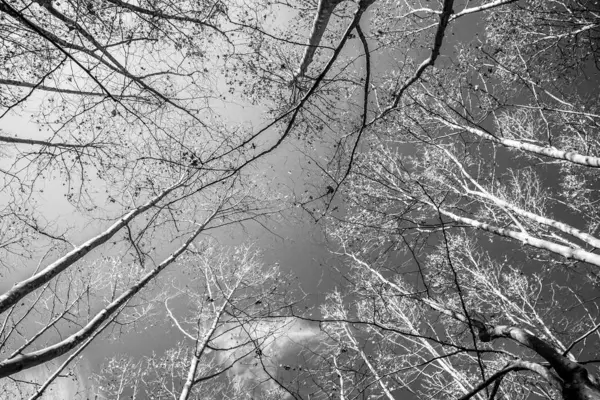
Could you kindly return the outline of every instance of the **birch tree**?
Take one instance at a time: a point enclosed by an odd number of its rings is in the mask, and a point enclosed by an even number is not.
[[[28,323],[26,318],[34,318],[35,314],[27,312],[24,317],[19,313],[13,313],[14,306],[9,306],[10,311],[4,319],[5,343],[12,339],[19,343],[27,340],[11,355],[1,362],[0,370],[3,377],[9,376],[22,370],[40,365],[75,350],[98,331],[104,329],[105,325],[117,317],[117,325],[120,329],[132,325],[135,329],[135,322],[140,318],[146,302],[139,294],[163,271],[185,253],[198,237],[206,231],[227,223],[233,219],[235,221],[252,206],[252,199],[243,190],[231,192],[222,198],[213,199],[205,204],[198,203],[194,205],[197,216],[202,207],[206,207],[203,219],[197,222],[191,220],[187,227],[180,221],[178,234],[182,236],[181,243],[163,260],[153,265],[149,262],[139,265],[137,260],[126,257],[117,257],[113,263],[115,269],[107,271],[114,281],[108,291],[102,291],[101,287],[92,288],[97,292],[93,298],[104,297],[101,307],[97,308],[97,300],[93,301],[94,307],[90,307],[86,316],[76,312],[66,316],[62,314],[58,315],[43,328],[41,332],[62,326],[66,333],[65,337],[45,338],[50,343],[44,343],[37,334],[30,339],[22,336],[19,326]],[[22,294],[36,293],[27,282],[21,286],[17,286],[5,297],[7,302],[26,297]],[[52,268],[38,275],[34,275],[33,279],[46,279],[48,273],[52,273]],[[76,322],[75,328],[70,324],[66,326],[63,319]],[[131,275],[121,270],[126,266]],[[83,318],[83,322],[78,322],[77,318]],[[78,264],[80,270],[85,266]],[[68,297],[74,295],[67,292]]]
[[[352,361],[347,353],[356,352],[362,356],[339,368],[330,368],[330,375],[337,371],[341,383],[330,381],[348,396],[358,387],[349,377],[355,373],[370,384],[361,391],[381,397],[396,398],[410,393],[417,398],[527,398],[532,395],[550,399],[561,395],[566,399],[598,398],[599,392],[596,375],[598,328],[597,306],[581,302],[591,287],[562,285],[557,273],[534,273],[508,256],[494,260],[493,253],[485,251],[463,230],[451,234],[443,227],[443,241],[433,248],[423,246],[421,252],[406,242],[394,243],[391,239],[382,246],[364,250],[350,247],[357,233],[340,227],[336,232],[346,245],[341,255],[347,259],[350,272],[347,276],[348,288],[331,296],[319,322],[336,335],[337,355]],[[367,235],[359,239],[373,244]],[[513,344],[499,340],[508,338]]]
[[[288,137],[294,121],[283,122],[281,116],[256,129],[222,120],[211,102],[226,100],[225,58],[235,52],[231,37],[243,34],[241,27],[226,32],[219,26],[227,18],[235,20],[247,9],[216,3],[190,3],[66,2],[42,1],[32,2],[0,2],[1,56],[4,62],[1,79],[0,118],[6,121],[0,139],[3,145],[2,178],[2,251],[3,277],[9,277],[0,297],[2,319],[2,378],[78,352],[111,323],[110,333],[120,332],[119,327],[134,326],[145,288],[207,231],[264,219],[280,210],[283,202],[271,203],[279,196],[265,192],[261,178],[245,171],[277,148]],[[101,270],[84,289],[74,284],[96,267]],[[265,133],[272,127],[284,129],[274,137]],[[61,210],[69,216],[60,220],[52,213]],[[42,321],[46,325],[32,329],[30,324]],[[35,320],[50,309],[49,315],[40,321]],[[101,275],[112,270],[113,276]],[[40,132],[31,134],[32,126]]]
[[[405,389],[417,396],[447,398],[553,396],[561,392],[565,398],[596,397],[594,358],[586,358],[597,337],[597,301],[591,294],[598,284],[598,127],[597,94],[591,90],[597,70],[598,7],[594,2],[514,0],[392,2],[388,1],[306,2],[39,1],[0,1],[0,58],[5,63],[0,76],[0,118],[7,122],[0,131],[2,184],[0,259],[10,282],[0,296],[2,347],[10,350],[0,364],[0,376],[12,379],[18,371],[52,362],[55,377],[96,337],[136,329],[148,312],[154,281],[192,255],[208,231],[250,221],[261,222],[281,209],[283,201],[256,166],[294,137],[304,152],[307,182],[291,202],[314,222],[320,222],[340,247],[333,250],[347,263],[342,284],[316,316],[289,306],[295,317],[319,323],[326,337],[320,348],[305,348],[312,358],[301,368],[269,365],[260,341],[259,318],[286,319],[287,313],[246,314],[250,304],[235,315],[226,299],[239,299],[234,278],[219,288],[221,303],[194,312],[195,326],[173,314],[172,322],[193,345],[182,344],[163,356],[111,363],[105,371],[123,376],[111,393],[143,390],[142,375],[124,376],[124,370],[153,371],[153,384],[178,396],[193,396],[203,376],[221,371],[206,352],[234,315],[239,329],[249,329],[239,350],[255,347],[254,360],[274,387],[271,395],[338,397],[373,396],[396,397]],[[45,196],[64,196],[70,223],[58,224]],[[249,107],[264,117],[239,122]],[[33,125],[14,125],[18,115],[29,118]],[[208,383],[219,392],[222,382],[219,375]],[[40,396],[48,385],[35,383],[31,385]],[[43,328],[28,327],[42,314]],[[279,12],[291,19],[283,24],[276,21]],[[243,385],[226,387],[239,395]],[[204,282],[220,281],[208,273]],[[243,365],[245,355],[230,364]]]
[[[331,213],[328,228],[353,272],[346,275],[347,286],[331,299],[334,312],[324,310],[322,322],[337,330],[336,342],[371,353],[370,369],[357,358],[352,370],[370,376],[374,383],[387,373],[397,377],[386,387],[394,397],[406,389],[423,398],[517,398],[532,395],[565,399],[598,398],[596,347],[598,331],[596,293],[598,280],[596,212],[591,205],[596,203],[597,122],[596,97],[584,88],[594,83],[596,48],[592,43],[597,22],[595,5],[578,3],[491,2],[473,7],[469,12],[480,12],[485,29],[469,42],[447,42],[446,59],[431,70],[428,58],[408,81],[394,80],[398,94],[392,108],[380,108],[348,174],[347,185],[341,191],[343,213]],[[404,8],[404,21],[419,17],[425,27],[436,25],[422,16],[441,14],[431,7]],[[447,35],[458,17],[463,17],[456,4],[447,19]],[[406,38],[420,31],[409,25],[392,33]],[[501,339],[511,339],[519,351],[503,346]],[[384,361],[389,353],[398,364],[393,368]],[[391,349],[379,350],[380,343],[390,343]],[[385,391],[377,392],[373,384],[373,395],[386,396]]]
[[[272,324],[268,316],[286,308],[291,300],[286,291],[285,279],[277,269],[264,267],[256,251],[247,245],[231,249],[212,243],[191,251],[188,255],[178,260],[189,279],[184,285],[174,282],[175,287],[164,291],[161,295],[167,317],[183,341],[163,355],[148,356],[138,360],[122,356],[109,360],[98,374],[98,396],[108,398],[118,398],[122,396],[131,398],[164,397],[174,397],[182,399],[201,398],[223,398],[236,392],[236,380],[234,371],[254,368],[258,354],[268,353],[268,346],[285,332],[285,324]],[[265,395],[269,389],[256,377],[238,383],[239,387],[258,395]],[[182,314],[176,312],[176,304],[185,304],[186,311]]]

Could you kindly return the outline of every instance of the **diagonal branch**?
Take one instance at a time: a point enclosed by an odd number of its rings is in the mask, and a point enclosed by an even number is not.
[[[38,288],[81,259],[87,254],[97,247],[105,243],[119,231],[139,215],[158,204],[162,200],[170,193],[182,185],[183,180],[183,176],[179,181],[159,194],[144,204],[130,211],[102,233],[90,239],[81,245],[75,248],[36,274],[16,284],[10,289],[0,296],[0,313],[2,313],[15,304],[22,298]]]
[[[477,393],[486,388],[493,383],[500,380],[509,373],[514,371],[529,370],[537,373],[546,379],[551,383],[559,383],[555,377],[545,368],[539,364],[521,360],[516,360],[508,363],[506,367],[496,372],[474,388],[467,394],[457,399],[458,400],[467,400],[475,396]],[[495,386],[495,391],[498,391]]]
[[[136,283],[110,303],[93,317],[83,328],[61,341],[55,344],[33,352],[25,354],[0,362],[0,378],[6,377],[23,370],[42,364],[67,353],[89,338],[98,329],[135,295],[140,291],[162,271],[184,253],[190,245],[205,229],[219,211],[218,208],[190,235],[186,241],[161,263],[145,275]]]
[[[600,168],[600,157],[594,156],[589,156],[570,151],[561,150],[554,147],[545,147],[512,139],[503,138],[492,134],[480,128],[460,125],[453,123],[444,119],[438,118],[439,121],[452,128],[469,132],[482,138],[499,144],[506,147],[524,151],[531,153],[564,161],[568,161],[583,166],[595,168]]]
[[[16,19],[20,20],[22,23],[47,40],[55,47],[67,57],[70,59],[79,67],[105,92],[107,96],[116,101],[116,100],[112,95],[96,77],[86,68],[72,55],[56,42],[53,38],[48,36],[43,30],[23,16],[21,13],[16,10],[5,0],[0,0],[3,4],[0,4],[0,12],[4,12]]]
[[[35,145],[47,147],[60,148],[64,149],[85,148],[95,148],[100,146],[93,143],[80,144],[53,142],[41,140],[19,138],[0,135],[0,142],[9,143],[20,144]]]

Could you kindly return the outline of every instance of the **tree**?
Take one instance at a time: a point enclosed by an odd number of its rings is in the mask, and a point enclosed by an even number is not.
[[[348,276],[354,291],[344,297],[338,294],[324,313],[324,320],[345,332],[339,341],[339,348],[364,352],[371,366],[363,379],[374,382],[368,393],[381,391],[399,394],[406,389],[418,396],[429,397],[432,393],[445,398],[488,398],[493,392],[511,398],[526,398],[532,393],[554,399],[561,389],[565,398],[583,398],[597,396],[597,385],[585,368],[594,358],[594,345],[574,351],[586,339],[597,341],[598,322],[594,311],[569,318],[565,316],[563,301],[583,307],[579,293],[554,283],[550,274],[524,274],[524,266],[512,264],[508,257],[502,261],[494,261],[488,253],[481,253],[474,241],[464,231],[455,236],[447,236],[449,243],[442,243],[423,260],[414,258],[420,269],[411,271],[404,265],[394,266],[392,252],[368,262],[363,259],[367,254],[346,250],[352,272]],[[518,343],[517,347],[499,342],[499,338],[508,338]],[[530,374],[510,376],[514,371],[526,371]],[[359,366],[354,362],[354,369],[346,366],[345,371],[357,371]],[[422,274],[422,280],[412,279],[411,274]]]
[[[600,398],[597,365],[598,315],[596,297],[599,264],[596,213],[589,205],[596,203],[597,125],[596,98],[582,87],[591,81],[582,71],[595,70],[596,47],[589,44],[597,30],[594,5],[575,2],[555,3],[513,2],[485,10],[485,34],[468,43],[457,43],[440,68],[426,71],[400,88],[403,97],[375,117],[370,138],[351,169],[343,199],[345,213],[331,219],[330,233],[342,247],[341,254],[349,259],[348,287],[333,299],[322,315],[339,332],[336,340],[342,348],[357,349],[371,355],[369,372],[363,371],[360,360],[343,370],[361,372],[375,382],[385,382],[380,376],[393,376],[383,389],[372,385],[368,390],[379,397],[405,388],[422,397],[459,398],[526,397],[531,393],[553,399],[560,392],[565,399]],[[518,345],[505,347],[499,339],[509,339]],[[417,9],[406,14],[434,12],[430,9]],[[502,16],[511,13],[509,30]],[[530,35],[541,35],[541,40],[533,40]],[[578,64],[579,71],[566,67]],[[573,47],[561,52],[573,40]],[[461,13],[452,13],[449,22]]]
[[[342,282],[316,315],[295,304],[275,312],[237,321],[236,328],[249,329],[239,350],[255,348],[254,358],[277,398],[280,391],[294,397],[397,397],[404,390],[426,398],[526,398],[529,394],[551,398],[561,392],[565,399],[598,398],[595,346],[598,339],[598,225],[597,194],[598,140],[597,79],[598,6],[594,2],[518,0],[408,2],[235,2],[143,1],[132,3],[119,0],[0,2],[3,71],[0,77],[2,118],[31,110],[43,133],[16,135],[6,127],[0,137],[9,158],[0,165],[3,193],[1,259],[10,272],[41,258],[40,268],[0,295],[0,312],[4,313],[2,344],[17,352],[0,362],[1,376],[77,354],[102,331],[117,334],[142,325],[153,296],[153,282],[199,247],[206,231],[249,221],[265,222],[289,197],[277,194],[254,168],[287,141],[303,147],[306,184],[294,189],[292,204],[324,228],[337,245]],[[191,330],[175,312],[173,320],[201,347],[179,345],[164,355],[109,364],[106,374],[149,370],[158,389],[168,377],[188,393],[213,359],[204,357],[212,330]],[[322,341],[304,346],[305,366],[274,366],[256,340],[263,319],[287,322],[290,315],[320,325]],[[58,226],[43,207],[43,184],[56,181],[65,184],[64,196],[81,226],[100,226],[87,242],[78,239],[88,231]],[[223,106],[235,100],[265,116],[262,121],[229,121]],[[39,334],[23,328],[55,299],[62,299]],[[93,290],[103,306],[71,314],[78,304],[99,304],[79,295]],[[223,324],[218,307],[191,317]],[[142,389],[142,374],[119,382]],[[227,383],[217,378],[207,382],[217,392]],[[276,23],[282,9],[292,17],[288,24]],[[88,272],[91,259],[100,264],[99,276]],[[301,29],[315,26],[307,45]],[[226,393],[240,393],[238,385]],[[236,293],[224,290],[224,299]]]
[[[3,169],[3,225],[2,260],[15,284],[2,290],[0,310],[3,314],[1,342],[7,353],[0,362],[3,378],[71,353],[77,354],[107,326],[132,327],[144,311],[143,290],[206,231],[246,221],[255,221],[277,212],[276,195],[263,193],[261,185],[244,170],[277,147],[287,134],[258,148],[253,142],[265,132],[229,131],[224,123],[210,121],[209,101],[215,92],[209,86],[219,80],[219,75],[207,75],[213,61],[204,53],[215,49],[210,41],[229,40],[213,21],[224,16],[217,5],[182,3],[163,7],[155,3],[135,5],[124,2],[4,2],[0,3],[3,44],[1,49],[4,62],[1,108],[3,118],[28,104],[41,104],[32,116],[42,130],[51,133],[38,139],[3,131],[1,139],[9,156]],[[80,225],[72,232],[66,224],[58,224],[36,204],[44,202],[44,184],[55,180],[66,189],[50,191],[67,199],[64,205]],[[42,314],[44,325],[39,329],[30,327]],[[37,268],[31,266],[32,260],[40,260]]]
[[[269,346],[283,334],[289,322],[273,324],[269,316],[286,308],[291,303],[287,290],[285,279],[277,269],[262,267],[258,253],[249,246],[228,249],[209,242],[201,249],[193,250],[177,261],[188,278],[184,286],[169,287],[161,293],[168,318],[185,339],[162,356],[154,355],[137,360],[126,356],[115,357],[108,361],[98,376],[98,395],[107,398],[118,398],[127,394],[133,398],[151,398],[174,397],[182,399],[197,398],[222,398],[232,395],[235,390],[235,370],[256,370],[257,359],[260,355],[269,353]],[[258,383],[248,380],[239,382],[239,387],[259,395],[266,393],[269,386],[251,388]],[[172,309],[172,303],[185,302],[187,310],[183,318],[176,315]]]

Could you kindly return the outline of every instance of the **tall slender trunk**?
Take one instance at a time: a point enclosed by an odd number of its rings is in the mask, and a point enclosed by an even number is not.
[[[182,178],[177,183],[168,188],[144,204],[130,211],[122,217],[105,231],[82,244],[69,252],[39,272],[28,278],[16,284],[9,290],[0,296],[0,314],[7,310],[25,296],[38,288],[81,259],[95,248],[100,246],[105,243],[119,231],[131,222],[134,218],[143,213],[157,204],[169,194],[181,185]]]

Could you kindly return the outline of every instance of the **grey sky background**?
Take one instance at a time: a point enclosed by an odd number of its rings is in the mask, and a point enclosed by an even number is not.
[[[246,223],[243,230],[239,225],[207,233],[223,245],[230,246],[253,241],[263,254],[265,264],[278,264],[285,273],[297,276],[299,285],[309,294],[308,303],[319,304],[324,300],[325,293],[335,285],[336,277],[332,268],[337,262],[330,253],[319,225],[309,220],[299,210],[290,210],[274,220],[268,221],[268,230],[256,223]],[[59,378],[56,385],[46,394],[49,399],[66,399],[82,392],[93,393],[95,384],[90,379],[110,357],[121,353],[136,357],[147,356],[152,353],[160,354],[185,338],[166,318],[164,310],[158,304],[156,317],[146,322],[142,333],[132,332],[115,341],[100,340],[93,343],[84,352],[77,365],[78,379]],[[90,221],[89,216],[80,214],[64,197],[66,192],[62,177],[57,176],[52,179],[47,178],[39,181],[37,187],[40,192],[35,204],[37,214],[44,216],[48,223],[59,231],[67,233],[67,237],[77,245],[105,230],[108,222],[102,220]],[[290,194],[303,194],[306,184],[307,174],[317,177],[318,171],[308,164],[300,150],[305,144],[301,141],[295,140],[285,143],[273,153],[258,163],[249,173],[258,176],[265,175],[275,189]],[[243,123],[258,129],[270,119],[263,114],[264,108],[246,103],[234,93],[223,100],[215,100],[213,104],[214,111],[232,123]],[[41,103],[34,92],[23,112],[11,112],[3,118],[0,127],[5,134],[36,139],[47,139],[48,131],[39,127],[26,112],[36,112]],[[39,258],[33,258],[29,265],[22,265],[0,280],[0,292],[4,292],[16,282],[30,275],[38,266]],[[42,366],[23,373],[20,377],[40,381],[48,377],[50,368]],[[273,16],[275,23],[285,25],[295,14],[284,7],[279,7],[279,12]],[[97,215],[104,217],[121,213],[123,209],[106,203],[106,210],[98,210]],[[281,348],[282,358],[294,357],[299,349],[289,344]],[[111,256],[111,249],[99,249],[86,258],[91,262],[95,256]],[[174,268],[167,272],[175,281],[186,279]],[[0,159],[0,167],[5,167],[11,162],[10,158]],[[167,246],[157,258],[166,257],[171,249]],[[357,41],[353,41],[345,52],[354,51]],[[174,300],[174,313],[185,311],[185,306],[179,310]],[[330,149],[325,148],[316,155],[324,156]],[[307,36],[309,32],[299,32],[299,39]],[[296,332],[300,340],[303,333]],[[102,192],[102,187],[98,185],[97,190]]]
[[[328,243],[323,234],[321,225],[317,224],[300,209],[285,211],[283,217],[269,222],[270,232],[255,223],[245,224],[243,231],[237,226],[209,232],[209,235],[224,245],[234,245],[247,241],[255,242],[263,253],[265,264],[279,264],[282,271],[298,277],[298,283],[308,295],[306,303],[316,305],[322,303],[327,293],[344,282],[336,269],[343,268],[339,258],[330,252],[335,250],[335,243]],[[142,334],[134,332],[112,342],[98,341],[91,344],[82,357],[77,368],[80,374],[77,381],[71,379],[61,380],[55,389],[54,398],[68,398],[84,385],[89,393],[94,387],[89,378],[110,357],[121,353],[136,357],[153,353],[160,354],[185,337],[165,319],[165,311],[158,309],[158,323],[144,330]],[[311,151],[317,161],[324,162],[333,150],[328,141],[318,144],[319,148],[310,148],[301,140],[292,140],[285,143],[273,153],[259,162],[251,172],[258,176],[264,174],[273,182],[274,188],[285,193],[301,196],[305,190],[314,190],[313,182],[319,182],[319,171],[312,162],[308,163],[303,153]],[[64,197],[64,189],[60,176],[53,180],[47,179],[39,183],[39,188],[44,190],[38,201],[37,212],[62,229],[71,229],[68,235],[76,245],[101,232],[107,226],[102,220],[90,223],[87,216],[80,215]],[[235,95],[230,95],[224,100],[216,100],[213,104],[214,111],[234,123],[243,123],[259,129],[267,120],[261,107],[248,104]],[[7,133],[32,138],[45,138],[47,133],[43,131],[23,113],[11,113],[2,120],[1,128]],[[478,17],[468,17],[452,28],[443,51],[448,51],[458,42],[469,43],[481,30]],[[0,282],[0,291],[4,291],[15,282],[31,273],[37,266],[37,259]],[[397,67],[395,63],[384,54],[373,55],[374,73]],[[284,7],[278,7],[272,21],[280,28],[288,23],[295,13]],[[281,359],[283,363],[293,364],[301,351],[301,347],[288,346],[282,349]],[[361,55],[362,48],[358,39],[354,37],[345,47],[343,55],[354,57]],[[372,28],[370,22],[371,11],[369,9],[361,21],[361,26],[368,36]],[[44,366],[25,373],[27,377],[48,375]],[[38,106],[34,96],[26,110],[34,112]],[[298,40],[302,41],[310,34],[308,30],[298,33]],[[100,250],[93,254],[109,256],[111,250]],[[116,206],[112,211],[107,203],[108,210],[115,215],[122,210]],[[175,269],[169,273],[177,280],[179,275]],[[332,26],[340,21],[334,16],[330,22]],[[423,59],[429,54],[425,52],[417,58]],[[333,45],[335,41],[331,43],[324,41],[321,45]],[[169,249],[165,248],[164,255],[168,254]],[[365,68],[361,59],[360,66]]]
[[[307,304],[321,304],[327,293],[343,283],[343,278],[336,269],[343,269],[340,259],[330,252],[335,249],[335,243],[328,243],[322,231],[323,226],[315,223],[301,208],[286,211],[268,223],[269,231],[255,223],[244,224],[244,229],[237,225],[209,232],[208,236],[225,245],[234,245],[247,241],[255,242],[263,253],[265,265],[278,264],[284,273],[298,277],[297,281],[307,296]],[[91,394],[94,383],[89,379],[110,356],[122,353],[138,357],[154,352],[160,354],[185,337],[170,324],[159,304],[155,324],[141,333],[135,332],[125,335],[116,341],[95,341],[84,353],[77,367],[77,379],[61,378],[48,398],[71,398],[79,389]],[[266,177],[274,191],[300,196],[307,190],[321,193],[315,187],[326,185],[314,163],[308,163],[303,153],[309,151],[323,162],[331,153],[332,149],[327,142],[316,149],[301,140],[290,140],[266,158],[258,162],[248,173]],[[39,181],[38,188],[43,190],[35,204],[37,214],[46,216],[48,222],[59,230],[65,230],[70,240],[76,245],[104,230],[108,223],[101,220],[90,221],[88,217],[80,215],[64,197],[65,193],[61,177]],[[279,350],[280,363],[295,365],[303,345],[310,346],[320,336],[315,326],[307,323],[297,323],[286,338],[273,346]],[[235,94],[222,101],[215,101],[213,106],[217,114],[230,118],[233,123],[245,123],[258,129],[268,120],[260,106],[245,105]],[[484,28],[479,15],[465,17],[449,29],[439,63],[443,65],[457,43],[469,43],[482,34]],[[12,113],[2,119],[0,128],[7,134],[33,138],[44,138],[46,134],[24,114]],[[0,293],[6,291],[15,282],[30,274],[37,266],[39,259],[33,258],[29,265],[23,265],[0,279]],[[395,63],[384,54],[374,58],[374,72],[386,71]],[[489,242],[488,251],[508,253],[515,244],[499,241]],[[48,375],[46,366],[24,372],[22,378],[42,379]],[[358,39],[353,39],[346,45],[344,56],[358,55],[362,50]],[[99,210],[96,215],[117,216],[123,209],[107,203],[105,210]],[[276,24],[287,24],[294,14],[281,11],[273,17]],[[88,261],[99,255],[110,256],[112,251],[108,248],[94,252]],[[172,269],[168,274],[176,281],[183,281],[187,278]],[[360,24],[367,32],[370,28],[370,10]],[[186,306],[173,301],[173,311],[183,313]],[[235,373],[252,375],[252,368],[241,368]],[[156,261],[167,255],[171,248],[165,245],[164,254],[157,254]],[[33,111],[37,108],[35,95],[27,109]],[[309,32],[298,32],[299,39],[307,36]],[[11,159],[0,159],[0,168]],[[552,169],[546,179],[552,185]],[[584,223],[571,218],[570,223],[580,224]],[[426,55],[427,50],[416,61],[421,61]],[[600,83],[598,75],[592,82]],[[590,93],[595,89],[590,85]]]

